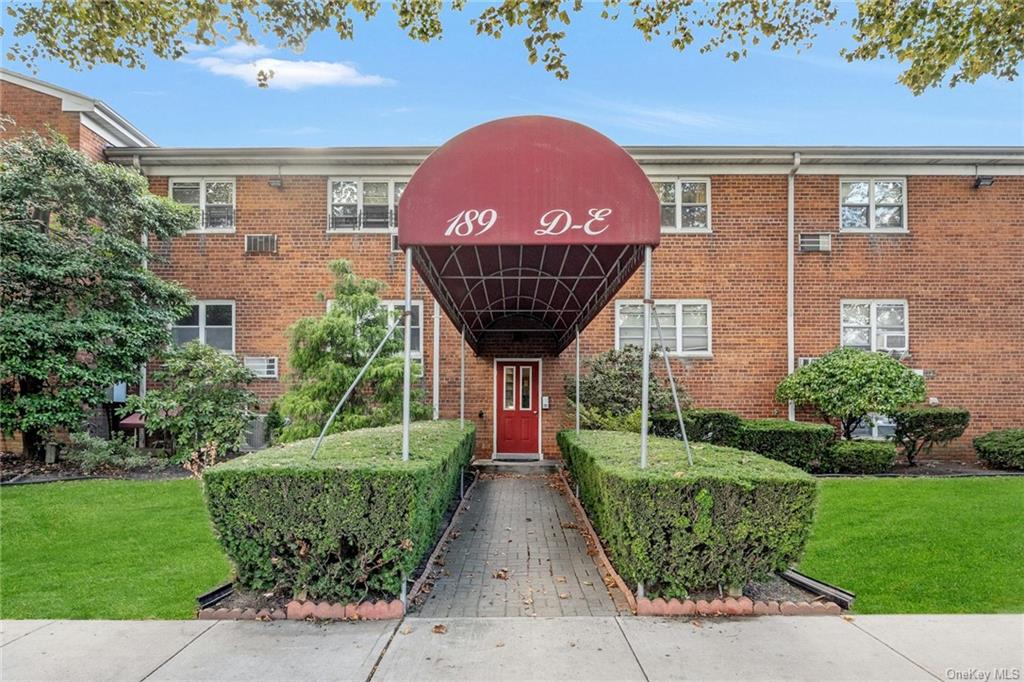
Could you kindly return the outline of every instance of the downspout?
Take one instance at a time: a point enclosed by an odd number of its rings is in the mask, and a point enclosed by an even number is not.
[[[146,397],[148,385],[148,372],[147,363],[143,362],[140,367],[138,390],[138,395],[142,400]],[[144,250],[142,261],[142,268],[148,271],[148,233],[144,231],[141,236],[140,242]],[[132,165],[134,169],[142,175],[142,171],[139,157],[137,154],[132,156]],[[139,430],[138,442],[140,446],[144,447],[146,443],[146,433],[144,427]]]
[[[787,374],[792,374],[795,370],[795,177],[799,169],[801,157],[799,152],[794,152],[791,169],[788,174],[787,201]],[[795,421],[795,403],[791,399],[788,404],[788,417],[789,421]]]

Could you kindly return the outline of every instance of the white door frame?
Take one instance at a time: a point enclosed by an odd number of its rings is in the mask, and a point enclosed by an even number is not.
[[[502,357],[493,359],[492,364],[492,455],[492,459],[504,458],[531,457],[535,454],[539,460],[543,460],[543,431],[542,426],[543,404],[543,357],[520,357],[508,358]],[[497,405],[498,401],[497,374],[497,366],[498,362],[536,362],[538,366],[537,393],[538,449],[536,453],[497,453]]]

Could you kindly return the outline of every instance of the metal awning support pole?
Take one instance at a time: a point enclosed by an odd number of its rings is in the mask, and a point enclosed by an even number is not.
[[[576,355],[575,360],[575,430],[578,435],[580,431],[580,342],[580,336],[578,326],[576,332],[576,336],[575,351]]]
[[[385,344],[392,336],[402,318],[395,318],[391,323],[384,336],[352,382],[328,419],[321,432],[310,457],[314,460],[331,425],[369,367],[376,358],[383,348]]]
[[[437,421],[440,417],[440,328],[441,323],[440,306],[439,302],[435,298],[433,306],[433,330],[432,385],[433,419]]]
[[[404,324],[404,363],[403,386],[403,418],[402,441],[402,461],[408,461],[410,453],[410,418],[411,396],[411,328],[412,292],[412,267],[414,247],[410,246],[406,248],[405,279]]]
[[[460,349],[460,429],[464,428],[465,412],[465,328],[463,328]]]
[[[644,301],[643,316],[644,320],[643,337],[642,380],[641,431],[641,450],[640,469],[647,468],[648,458],[649,388],[650,378],[651,332],[650,323],[652,303],[652,246],[645,246],[644,257]]]
[[[662,351],[668,377],[670,384],[671,392],[687,456],[688,463],[692,468],[693,464],[692,454],[686,432],[679,399],[675,382],[667,349],[665,345],[662,328],[660,324],[660,318],[655,310],[654,318],[658,333],[659,341]]]

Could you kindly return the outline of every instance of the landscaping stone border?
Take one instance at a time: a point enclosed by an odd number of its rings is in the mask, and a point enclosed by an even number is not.
[[[838,604],[826,601],[802,602],[753,601],[747,597],[729,598],[724,599],[704,600],[681,600],[674,598],[667,601],[661,598],[652,600],[645,598],[637,599],[637,616],[768,616],[772,615],[797,616],[841,615],[842,611]]]
[[[405,607],[399,599],[388,601],[382,600],[374,602],[368,601],[357,604],[348,604],[292,600],[284,608],[270,609],[208,608],[198,611],[198,620],[257,620],[261,621],[284,620],[396,620],[404,617]]]

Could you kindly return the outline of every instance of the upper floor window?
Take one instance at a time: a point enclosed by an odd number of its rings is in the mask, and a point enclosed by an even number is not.
[[[686,356],[711,356],[711,302],[706,300],[657,300],[654,306],[654,311],[660,324],[664,346],[670,353]],[[643,346],[643,306],[641,301],[635,300],[616,301],[616,348],[620,350],[629,345]],[[652,347],[661,346],[657,322],[652,317],[651,324]]]
[[[701,179],[683,178],[681,179],[657,179],[652,183],[659,198],[661,207],[661,227],[664,232],[707,232],[711,230],[710,217],[710,182],[707,178]]]
[[[403,180],[379,179],[350,179],[339,178],[330,180],[329,203],[329,231],[343,231],[364,229],[371,230],[387,230],[397,228],[398,212],[398,204],[407,182]]]
[[[229,353],[234,353],[235,306],[233,301],[197,301],[191,305],[190,311],[172,326],[172,335],[173,343],[179,346],[191,341],[197,341]]]
[[[222,232],[230,232],[235,230],[235,181],[230,178],[183,178],[171,180],[169,184],[170,196],[176,202],[196,207],[199,211],[199,223],[195,229],[199,231]]]
[[[909,349],[908,336],[907,302],[900,300],[843,300],[841,304],[841,346],[873,351],[896,352],[905,352]]]
[[[842,230],[853,231],[906,231],[906,183],[904,179],[896,178],[858,178],[841,180],[840,185],[841,208],[840,213],[840,226]]]

